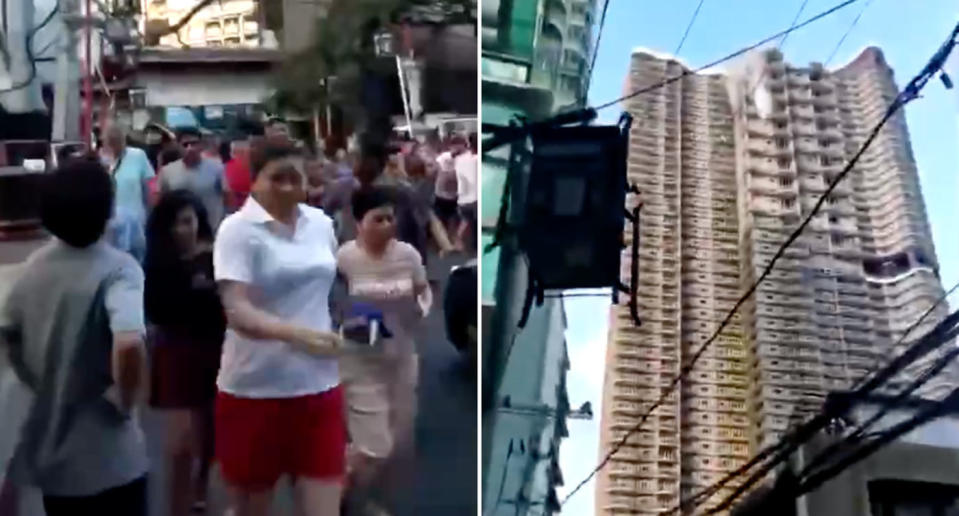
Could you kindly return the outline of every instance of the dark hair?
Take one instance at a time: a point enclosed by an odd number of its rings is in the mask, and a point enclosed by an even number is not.
[[[184,137],[190,136],[194,137],[198,139],[202,139],[202,135],[201,131],[197,128],[193,127],[183,127],[177,129],[176,134],[176,138],[179,143]]]
[[[226,140],[224,139],[220,144],[217,150],[220,157],[223,163],[227,163],[232,157],[231,148],[231,141]]]
[[[250,161],[251,159],[251,170],[254,181],[259,174],[270,162],[293,156],[297,156],[299,152],[292,144],[286,143],[280,143],[265,141],[258,145],[251,146]]]
[[[40,215],[43,226],[55,236],[69,245],[78,248],[85,248],[97,242],[103,235],[113,212],[114,186],[108,173],[100,161],[87,157],[70,159],[42,181]]]
[[[396,202],[394,196],[390,190],[384,187],[372,186],[368,186],[359,189],[353,193],[351,201],[352,212],[354,219],[358,222],[362,221],[363,217],[370,211],[385,206],[395,206]]]
[[[375,144],[364,145],[358,158],[355,167],[354,174],[361,184],[365,186],[371,185],[382,174],[387,162],[386,146]]]
[[[172,235],[172,229],[179,213],[185,208],[191,208],[196,214],[198,222],[198,239],[202,241],[213,242],[213,233],[206,208],[198,197],[190,191],[184,190],[175,190],[162,196],[151,213],[146,226],[146,233],[147,249],[145,263],[146,267],[175,263],[177,259],[177,251]]]

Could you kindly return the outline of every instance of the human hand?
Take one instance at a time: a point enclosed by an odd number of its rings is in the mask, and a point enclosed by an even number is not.
[[[341,338],[337,333],[313,330],[308,328],[294,328],[291,333],[290,343],[304,351],[311,354],[325,356],[333,356],[338,355],[344,345]]]

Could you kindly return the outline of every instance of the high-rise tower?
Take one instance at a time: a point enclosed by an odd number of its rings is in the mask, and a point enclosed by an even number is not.
[[[869,48],[847,66],[830,72],[817,63],[801,68],[785,65],[778,50],[764,52],[752,73],[692,75],[627,101],[626,108],[635,118],[630,144],[629,179],[641,189],[640,297],[643,326],[636,328],[621,307],[613,308],[603,410],[602,454],[621,439],[717,327],[739,296],[756,280],[784,240],[796,228],[882,116],[898,90],[879,49]],[[895,341],[942,295],[934,250],[902,113],[893,117],[847,178],[836,188],[812,222],[676,390],[600,474],[597,485],[596,514],[659,514],[735,469],[763,446],[778,441],[790,426],[818,411],[827,392],[846,389],[887,354]],[[683,73],[683,65],[674,59],[640,51],[632,55],[629,88],[633,91]],[[911,335],[918,336],[946,314],[942,306]],[[944,384],[929,383],[929,396]]]

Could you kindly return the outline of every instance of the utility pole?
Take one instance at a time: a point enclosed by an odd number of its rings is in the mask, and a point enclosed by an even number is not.
[[[76,26],[74,22],[78,18],[77,14],[79,10],[78,0],[61,0],[61,16],[64,21],[61,28],[64,32],[64,38],[57,57],[57,73],[54,94],[54,101],[51,142],[63,142],[78,141],[80,137],[78,121],[80,120],[80,98],[77,78],[77,72],[80,68],[75,50],[78,44]]]
[[[84,100],[84,107],[81,128],[83,132],[81,136],[88,149],[93,149],[92,135],[93,105],[92,78],[93,71],[92,38],[92,0],[85,0],[84,18],[85,42],[85,52],[83,76]]]

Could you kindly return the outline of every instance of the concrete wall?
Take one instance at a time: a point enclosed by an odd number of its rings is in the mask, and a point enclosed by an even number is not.
[[[173,73],[166,71],[140,71],[137,80],[139,86],[146,89],[146,102],[148,106],[187,106],[237,104],[253,104],[262,102],[270,93],[270,77],[268,71],[233,71],[215,70],[191,70],[187,72]]]
[[[868,482],[875,480],[899,480],[943,484],[959,486],[959,449],[954,449],[906,443],[895,443],[883,449],[871,457],[847,470],[807,497],[808,509],[806,514],[818,516],[871,516],[868,488]]]

